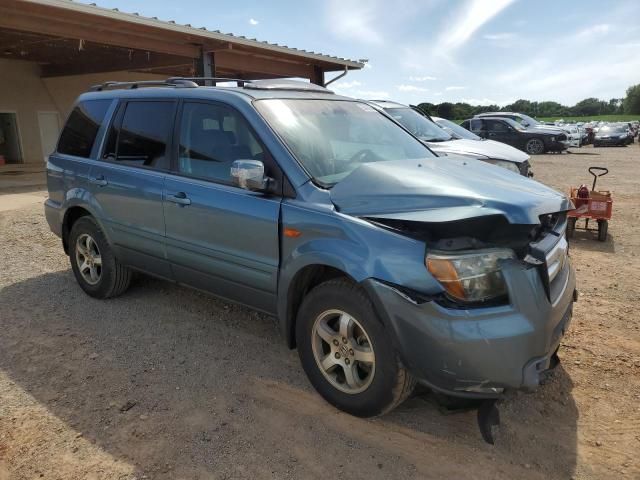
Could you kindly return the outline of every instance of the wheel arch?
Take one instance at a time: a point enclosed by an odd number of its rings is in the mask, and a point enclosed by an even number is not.
[[[66,254],[69,254],[69,235],[73,226],[78,219],[89,215],[98,225],[107,239],[108,242],[111,243],[108,233],[93,210],[89,207],[83,204],[72,204],[67,207],[63,215],[62,228],[62,241],[64,250]]]
[[[320,284],[326,281],[337,278],[345,278],[355,283],[359,283],[344,270],[338,267],[332,265],[320,263],[311,263],[299,269],[291,279],[286,289],[286,296],[284,308],[280,315],[281,328],[283,328],[287,346],[292,349],[296,347],[296,317],[305,295],[315,287]]]

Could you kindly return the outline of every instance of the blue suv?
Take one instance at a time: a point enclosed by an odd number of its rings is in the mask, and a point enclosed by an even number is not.
[[[288,346],[298,350],[302,366],[316,390],[334,406],[357,416],[383,415],[404,400],[418,382],[434,390],[458,397],[496,399],[509,389],[534,389],[557,358],[556,351],[571,319],[576,284],[565,237],[566,213],[572,206],[565,196],[515,172],[465,157],[440,158],[404,128],[364,102],[342,97],[316,85],[287,81],[239,81],[233,86],[200,86],[192,79],[173,78],[163,82],[111,83],[97,86],[78,98],[47,165],[49,198],[44,207],[51,230],[60,237],[79,285],[90,296],[106,299],[125,292],[135,270],[203,290],[275,316]]]

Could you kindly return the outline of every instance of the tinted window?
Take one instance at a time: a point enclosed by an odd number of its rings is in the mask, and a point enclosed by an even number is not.
[[[239,113],[230,108],[220,105],[190,102],[184,102],[180,130],[179,156],[178,169],[180,173],[213,180],[225,183],[230,183],[230,170],[232,162],[239,159],[251,159],[264,161],[264,151],[245,120]]]
[[[477,119],[472,119],[470,122],[470,131],[475,132],[481,132],[483,129],[483,120]]]
[[[486,124],[487,130],[494,132],[509,132],[510,130],[509,126],[502,122],[497,120],[484,120],[485,124]]]
[[[103,121],[110,104],[112,100],[107,99],[103,100],[92,100],[81,102],[73,109],[61,134],[58,144],[57,150],[59,153],[83,157],[89,157],[99,129]]]
[[[132,101],[127,103],[122,119],[119,126],[115,125],[111,128],[103,157],[132,165],[168,169],[169,165],[167,147],[173,124],[175,106],[173,102],[153,101]]]

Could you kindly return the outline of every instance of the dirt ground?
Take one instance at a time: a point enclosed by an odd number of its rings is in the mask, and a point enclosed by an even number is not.
[[[606,243],[597,242],[593,233],[578,232],[570,247],[581,293],[573,323],[560,351],[562,362],[548,383],[533,394],[511,395],[500,406],[502,421],[495,447],[482,443],[473,411],[445,415],[427,394],[415,395],[391,414],[372,420],[355,419],[328,406],[310,387],[299,364],[296,352],[286,349],[272,318],[166,283],[141,276],[123,297],[107,301],[92,300],[78,288],[58,239],[48,231],[41,204],[47,193],[34,186],[0,196],[0,480],[44,478],[52,479],[335,478],[577,479],[640,478],[640,324],[637,314],[640,293],[640,147],[636,144],[627,148],[595,149],[586,146],[572,154],[539,156],[532,161],[536,179],[561,189],[591,180],[585,168],[591,165],[607,166],[611,172],[600,184],[614,191],[614,216]]]

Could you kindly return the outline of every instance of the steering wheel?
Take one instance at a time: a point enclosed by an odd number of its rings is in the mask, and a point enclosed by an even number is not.
[[[349,160],[350,163],[356,162],[361,163],[365,163],[379,161],[383,159],[370,149],[361,149],[352,156]]]

